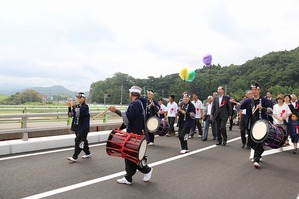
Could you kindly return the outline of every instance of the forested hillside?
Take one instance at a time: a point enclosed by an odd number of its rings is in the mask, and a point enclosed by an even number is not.
[[[104,94],[108,94],[112,96],[106,99],[107,104],[108,103],[118,104],[122,102],[124,104],[128,103],[128,89],[133,85],[137,85],[143,88],[144,90],[151,89],[156,92],[156,97],[162,97],[167,98],[170,94],[174,94],[176,96],[180,96],[183,91],[193,92],[198,93],[201,100],[206,99],[206,97],[216,91],[218,86],[222,85],[226,88],[227,94],[239,99],[249,87],[251,83],[258,82],[262,88],[262,94],[264,94],[268,91],[272,91],[274,96],[280,93],[285,94],[290,94],[292,93],[299,94],[299,48],[288,51],[272,52],[266,55],[252,59],[241,65],[233,65],[227,66],[213,65],[196,70],[196,78],[191,82],[185,82],[180,78],[178,74],[172,74],[155,78],[151,76],[146,79],[135,79],[135,78],[123,73],[117,73],[112,77],[102,81],[94,82],[91,86],[91,102],[104,103]]]

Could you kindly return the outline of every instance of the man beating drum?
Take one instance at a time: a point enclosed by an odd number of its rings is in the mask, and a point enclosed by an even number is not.
[[[252,92],[253,98],[250,98],[246,100],[241,103],[241,109],[246,109],[246,115],[247,117],[245,123],[247,127],[249,133],[248,138],[248,143],[250,147],[254,150],[254,160],[253,160],[255,169],[260,167],[259,161],[260,163],[261,156],[264,151],[263,145],[262,143],[258,143],[253,141],[251,136],[252,132],[251,131],[253,126],[255,122],[262,119],[269,120],[269,118],[268,114],[272,114],[272,105],[269,100],[265,98],[260,96],[260,88],[259,84],[255,83],[256,84],[251,85],[250,89]]]
[[[115,106],[110,106],[109,109],[112,112],[114,112],[123,118],[123,122],[127,127],[127,132],[131,132],[136,134],[141,135],[144,133],[145,127],[145,112],[143,106],[143,105],[140,99],[140,95],[142,90],[140,87],[136,86],[132,86],[129,90],[129,97],[131,102],[128,107],[126,112],[121,113],[120,111],[115,108]],[[132,178],[134,174],[135,174],[137,169],[144,174],[143,182],[147,182],[151,179],[152,171],[153,173],[153,168],[149,167],[146,163],[146,159],[144,158],[145,159],[138,164],[137,164],[129,160],[125,159],[125,167],[126,175],[122,178],[117,180],[118,183],[123,184],[132,184],[133,179]]]

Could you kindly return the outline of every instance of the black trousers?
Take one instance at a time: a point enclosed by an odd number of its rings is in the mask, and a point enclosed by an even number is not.
[[[194,136],[196,128],[197,126],[198,130],[199,135],[202,135],[202,126],[199,118],[196,118],[190,132],[190,136]]]
[[[254,151],[254,162],[255,162],[259,163],[263,152],[264,152],[264,147],[262,143],[257,143],[252,140],[251,135],[251,131],[248,131],[248,144]]]
[[[136,173],[137,169],[142,173],[146,174],[150,172],[151,170],[151,169],[147,164],[144,166],[142,166],[133,162],[129,160],[125,159],[125,169],[126,173],[125,178],[130,182],[134,181],[133,180],[132,178],[135,173]]]
[[[89,155],[90,154],[88,142],[87,137],[88,133],[82,133],[75,131],[76,136],[75,141],[75,149],[74,153],[72,157],[75,159],[77,159],[79,154],[83,150],[86,155]],[[85,142],[84,143],[83,149],[80,148],[80,144],[81,142]]]
[[[187,141],[188,139],[188,135],[190,131],[192,126],[182,125],[180,127],[179,125],[178,135],[180,142],[182,151],[183,150],[188,150],[188,145]]]
[[[247,132],[245,117],[246,119],[245,115],[242,115],[240,125],[240,132],[242,141],[242,145],[243,143],[245,146],[246,142],[246,130]]]
[[[261,158],[263,151],[264,153],[264,148],[262,143],[256,143],[254,150],[254,162],[260,163],[258,162],[260,162],[260,158]]]
[[[169,132],[167,133],[173,133],[176,131],[174,129],[175,117],[168,117],[169,128]]]
[[[215,123],[216,121],[217,134],[218,142],[221,143],[222,143],[222,141],[226,142],[227,140],[227,134],[226,127],[227,119],[226,121],[221,119],[221,118],[219,115],[217,118],[216,116]]]
[[[156,134],[152,133],[151,134],[148,130],[147,136],[148,135],[147,139],[147,143],[153,142],[154,144],[154,137],[155,139],[154,135]]]

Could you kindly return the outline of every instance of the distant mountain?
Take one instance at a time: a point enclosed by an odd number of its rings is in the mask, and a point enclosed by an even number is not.
[[[34,90],[40,93],[45,96],[50,97],[57,96],[74,97],[76,93],[76,92],[70,90],[60,85],[54,85],[56,86],[46,87],[38,87],[26,88],[29,89]],[[27,89],[22,89],[25,90]]]
[[[18,92],[21,92],[28,89],[34,90],[49,98],[54,96],[73,97],[76,95],[76,92],[68,89],[63,86],[59,85],[54,85],[56,86],[46,87],[34,87],[26,88],[3,86],[0,87],[0,95],[10,96]],[[85,92],[85,93],[87,97],[89,96],[89,92]]]
[[[17,85],[3,84],[1,84],[0,87],[0,95],[9,96],[21,91],[23,89],[25,89],[25,87],[21,87]]]

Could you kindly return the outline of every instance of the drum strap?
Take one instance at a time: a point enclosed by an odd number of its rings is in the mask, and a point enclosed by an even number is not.
[[[254,100],[255,99],[251,98],[251,109],[254,110],[255,109],[255,105]],[[259,111],[259,119],[260,119],[263,117],[261,116],[262,112],[260,108],[258,111]],[[259,100],[259,104],[262,104],[262,99],[260,96]]]

